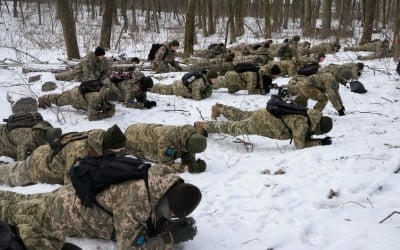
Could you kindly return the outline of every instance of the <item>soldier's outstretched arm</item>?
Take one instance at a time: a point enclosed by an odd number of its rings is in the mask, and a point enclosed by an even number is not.
[[[339,83],[338,83],[331,81],[327,81],[326,84],[326,92],[329,100],[332,104],[336,110],[338,110],[342,109],[343,105],[343,103],[339,93]]]
[[[247,134],[245,135],[257,134],[256,125],[251,118],[247,118],[247,119],[239,121],[207,121],[204,123],[206,131],[209,133],[223,133],[228,134],[233,136],[242,135]]]

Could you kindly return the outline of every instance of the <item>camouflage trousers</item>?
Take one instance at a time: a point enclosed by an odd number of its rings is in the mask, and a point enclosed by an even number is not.
[[[152,66],[151,66],[153,71],[155,71],[155,73],[163,73],[179,71],[181,70],[178,70],[172,66],[165,62],[152,62]]]
[[[174,89],[172,85],[173,84],[164,85],[166,84],[156,84],[151,88],[150,92],[166,95],[175,95]]]
[[[230,106],[222,105],[222,115],[230,121],[205,121],[205,129],[210,133],[223,133],[235,136],[239,135],[248,134],[257,134],[256,128],[256,124],[254,122],[251,118],[254,112],[250,111],[243,111],[237,108]]]
[[[55,75],[55,79],[57,80],[66,81],[70,81],[74,80],[75,76],[73,72],[74,71],[65,71],[67,72],[63,72],[56,74]]]
[[[281,71],[281,75],[284,76],[288,75],[289,76],[295,76],[297,73],[296,67],[294,63],[290,60],[283,60],[278,63],[279,68],[280,66]]]
[[[42,219],[47,212],[46,209],[48,205],[45,198],[47,194],[24,195],[7,191],[0,191],[0,220],[6,221],[8,223],[17,226],[19,234],[27,249],[32,249],[36,250],[43,249],[61,249],[64,244],[65,236],[60,232],[48,230],[47,232],[43,230],[43,226]]]
[[[28,185],[34,183],[30,175],[29,165],[30,161],[30,157],[28,159],[11,163],[5,164],[0,164],[0,182],[2,182],[11,186],[19,186]]]
[[[79,108],[74,101],[75,100],[76,100],[78,95],[80,95],[79,90],[78,88],[72,88],[74,89],[64,91],[60,94],[51,94],[40,97],[40,100],[42,100],[46,102],[46,103],[53,104],[57,106],[62,106],[71,105],[76,108]]]

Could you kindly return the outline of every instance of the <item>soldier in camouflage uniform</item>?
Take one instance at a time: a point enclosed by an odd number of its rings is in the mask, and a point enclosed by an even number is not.
[[[53,128],[51,124],[47,121],[43,121],[31,127],[27,127],[15,128],[10,131],[5,124],[0,125],[0,156],[7,156],[13,158],[14,160],[21,161],[27,158],[34,150],[36,148],[44,144],[53,142],[56,139],[61,135],[61,128]]]
[[[126,152],[142,159],[150,159],[159,163],[167,164],[177,171],[180,172],[186,172],[197,173],[205,171],[206,165],[205,161],[200,159],[195,159],[195,154],[203,152],[206,148],[207,144],[206,138],[202,135],[198,134],[192,125],[176,126],[164,126],[160,124],[133,124],[128,127],[125,132],[126,140]],[[181,158],[181,163],[174,163],[177,158]]]
[[[274,116],[265,109],[261,109],[254,111],[244,111],[234,107],[220,104],[216,104],[212,109],[212,118],[215,119],[222,114],[230,121],[214,121],[196,122],[195,126],[199,133],[204,133],[204,131],[211,133],[225,133],[233,136],[244,135],[258,135],[280,140],[286,140],[293,139],[296,149],[321,145],[328,145],[332,143],[330,137],[326,137],[322,139],[317,139],[310,137],[314,134],[319,135],[327,133],[332,129],[332,120],[328,117],[322,117],[322,113],[317,110],[311,109],[307,111],[309,119],[305,116],[301,115],[283,115],[281,119]]]
[[[27,249],[41,249],[58,250],[63,248],[66,236],[75,237],[96,238],[115,241],[118,249],[172,249],[172,244],[178,244],[193,239],[197,231],[194,219],[187,216],[197,207],[201,199],[201,192],[196,186],[184,183],[180,176],[171,169],[163,165],[157,165],[150,168],[148,172],[148,190],[143,180],[132,180],[113,185],[95,196],[98,204],[87,208],[78,197],[72,185],[67,185],[49,193],[25,195],[7,191],[0,191],[0,219],[17,227],[20,235]],[[154,229],[150,230],[149,224],[153,225]],[[181,218],[177,220],[170,220],[175,217]],[[65,245],[78,247],[70,243]]]
[[[388,47],[389,43],[390,42],[386,39],[382,41],[378,39],[377,39],[373,41],[372,42],[361,45],[357,47],[344,47],[344,51],[364,51],[377,52],[381,50],[385,47]]]
[[[181,71],[182,69],[179,65],[179,63],[175,61],[175,56],[176,52],[179,48],[179,42],[176,40],[174,40],[169,43],[165,43],[159,48],[155,54],[154,59],[152,62],[152,70],[156,72],[157,73],[164,73],[172,71]]]
[[[118,91],[119,97],[119,101],[124,103],[127,108],[136,108],[138,109],[147,108],[149,109],[156,106],[156,102],[147,100],[147,96],[146,92],[153,87],[153,81],[151,77],[146,77],[142,72],[138,71],[133,71],[130,79],[126,79],[119,81],[112,78],[107,79],[103,82],[105,86]]]
[[[297,68],[295,64],[291,61],[290,60],[286,60],[284,61],[271,61],[267,63],[267,64],[260,67],[260,69],[267,71],[273,67],[275,65],[277,65],[281,70],[281,75],[284,76],[290,76],[288,77],[295,76],[297,73]]]
[[[177,80],[172,83],[168,85],[162,84],[158,84],[154,85],[152,89],[148,90],[151,92],[166,95],[172,95],[181,96],[185,98],[189,98],[194,100],[199,101],[208,97],[212,96],[212,84],[217,80],[218,74],[214,71],[210,71],[202,77],[195,79],[186,86],[183,84],[182,80]]]
[[[328,101],[329,100],[334,107],[338,112],[340,116],[344,115],[344,110],[345,110],[339,91],[339,82],[333,74],[329,73],[318,73],[307,77],[303,76],[297,76],[293,78],[289,81],[288,87],[288,91],[290,96],[300,96],[308,98],[317,101],[314,108],[322,112]],[[348,72],[345,72],[347,78],[348,76]]]
[[[321,43],[313,46],[309,49],[309,53],[312,54],[329,54],[339,52],[341,45],[335,42],[324,42],[326,43]]]
[[[12,186],[18,186],[31,184],[40,182],[54,184],[67,184],[71,182],[68,174],[75,161],[86,156],[92,156],[101,155],[105,152],[112,151],[122,151],[125,143],[125,136],[118,127],[114,126],[106,131],[99,129],[93,130],[86,132],[78,133],[73,137],[69,134],[61,135],[59,141],[66,145],[60,146],[56,142],[51,145],[43,145],[35,149],[30,156],[26,160],[3,164],[0,164],[0,180],[5,183]]]
[[[105,52],[103,48],[97,47],[95,51],[88,54],[80,61],[78,65],[76,65],[72,71],[67,72],[63,72],[55,75],[56,80],[70,81],[73,80],[82,82],[91,80],[95,80],[102,81],[108,77],[109,66],[105,57]]]
[[[282,46],[286,47],[286,49],[284,49],[283,53],[280,57],[280,60],[283,61],[287,60],[292,61],[296,64],[299,55],[298,54],[298,43],[300,39],[300,37],[296,35],[286,44],[284,43]]]
[[[115,112],[115,103],[118,102],[119,98],[118,92],[114,89],[106,87],[101,88],[100,92],[90,92],[82,95],[78,87],[73,88],[73,89],[65,91],[61,94],[54,94],[46,95],[39,97],[38,102],[40,107],[45,109],[53,104],[57,106],[63,106],[70,105],[75,108],[85,110],[87,111],[87,116],[89,121],[93,121],[105,119],[113,116]]]
[[[213,89],[228,88],[228,93],[234,93],[241,90],[247,90],[249,94],[259,94],[264,95],[269,92],[270,84],[271,86],[273,80],[280,76],[281,71],[279,67],[275,65],[274,67],[270,68],[263,67],[257,72],[250,71],[239,73],[235,71],[229,71],[223,76],[219,77],[213,86],[212,85]]]
[[[358,79],[364,67],[364,64],[360,62],[359,63],[355,63],[337,64],[331,64],[320,69],[319,72],[322,73],[332,73],[338,80],[342,77],[340,77],[340,72],[344,70],[351,71],[352,75],[351,74],[351,79]]]
[[[389,44],[389,42],[386,38],[382,43],[382,45],[380,46],[376,46],[376,48],[371,55],[365,56],[358,56],[357,58],[360,60],[370,60],[383,58],[387,57],[391,57],[393,54],[391,51]]]

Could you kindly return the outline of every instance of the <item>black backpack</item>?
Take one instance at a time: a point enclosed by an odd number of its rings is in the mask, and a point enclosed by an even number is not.
[[[164,46],[166,45],[160,44],[152,44],[150,51],[148,55],[148,60],[150,61],[154,60],[156,52],[157,52],[160,47]],[[165,55],[164,56],[165,58]]]
[[[103,83],[100,82],[96,80],[91,80],[83,82],[79,85],[79,91],[84,97],[85,95],[85,94],[93,92],[99,92],[102,87],[104,86]]]
[[[95,199],[96,194],[108,188],[110,185],[119,183],[130,180],[145,179],[146,186],[147,184],[148,169],[152,166],[137,159],[115,154],[109,154],[96,157],[87,157],[76,162],[69,172],[72,184],[76,191],[76,195],[80,198],[83,204],[88,207],[92,207],[95,204],[100,206]]]
[[[319,65],[316,63],[312,63],[304,66],[298,70],[297,74],[307,76],[313,75],[317,73],[319,69]]]
[[[258,67],[253,64],[249,63],[239,63],[234,66],[233,70],[238,73],[242,73],[250,71],[251,72],[258,72],[260,68]]]
[[[14,226],[10,225],[6,222],[0,221],[0,250],[24,250],[26,249],[22,240],[19,236],[18,233],[18,229]]]
[[[351,92],[360,93],[366,93],[367,91],[362,83],[358,81],[351,81],[350,84],[350,88]]]
[[[6,122],[6,127],[8,131],[10,131],[17,128],[31,128],[35,125],[43,121],[43,118],[41,114],[37,112],[24,112],[26,113],[21,113],[13,114],[8,117],[8,119],[3,119],[4,122]]]
[[[86,139],[88,138],[89,131],[84,131],[86,132],[72,132],[64,134],[58,139],[50,144],[51,147],[55,154],[56,154],[62,150],[64,146],[74,141]]]
[[[292,101],[288,102],[287,102],[278,96],[276,95],[272,95],[270,99],[267,103],[267,105],[266,109],[273,115],[278,118],[280,118],[284,115],[292,114],[299,115],[308,116],[307,112],[307,108],[304,108]]]
[[[189,87],[189,84],[193,82],[193,81],[197,79],[202,78],[204,79],[204,77],[202,73],[198,71],[190,71],[192,72],[185,73],[182,77],[182,79],[181,79],[184,86]]]

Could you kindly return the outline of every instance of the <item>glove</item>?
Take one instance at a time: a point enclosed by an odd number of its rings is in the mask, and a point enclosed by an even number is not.
[[[154,101],[145,101],[144,103],[144,107],[148,109],[150,109],[154,107],[156,107],[156,102]]]
[[[328,136],[322,139],[321,140],[321,145],[331,145],[332,144],[332,140],[331,137]]]
[[[197,228],[195,224],[195,220],[191,217],[186,217],[188,218],[179,219],[172,222],[169,227],[169,231],[170,231],[172,238],[174,244],[178,244],[189,240],[192,240],[197,233]]]
[[[199,173],[204,172],[206,168],[206,164],[204,160],[200,159],[197,159],[197,161],[192,163],[192,164],[189,165],[189,172],[194,173]]]
[[[343,107],[339,110],[338,111],[339,116],[344,116],[345,115],[344,110],[345,112],[345,108]]]
[[[113,116],[115,114],[115,110],[111,109],[112,110],[103,111],[104,118],[108,118]]]
[[[71,243],[65,243],[61,250],[81,250],[83,249]]]

